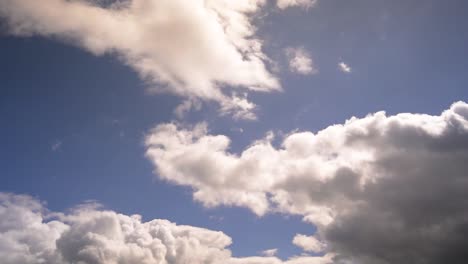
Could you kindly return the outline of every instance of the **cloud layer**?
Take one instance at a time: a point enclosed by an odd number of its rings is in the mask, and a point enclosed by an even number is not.
[[[49,0],[36,1],[22,0],[0,0],[0,17],[4,18],[11,33],[20,36],[38,35],[48,37],[57,38],[81,47],[97,55],[109,53],[117,55],[149,82],[155,91],[168,92],[182,96],[190,101],[204,100],[219,102],[223,113],[233,113],[240,118],[253,118],[252,112],[255,106],[240,95],[247,90],[267,92],[280,89],[279,83],[268,71],[265,63],[268,59],[261,49],[263,43],[254,36],[255,30],[250,19],[264,4],[266,0],[242,0],[238,1],[218,0],[201,1],[165,0],[154,1],[138,0],[119,1],[105,8],[96,0],[85,1]],[[226,87],[242,91],[237,93],[223,92]],[[194,104],[185,103],[185,106]]]
[[[85,264],[225,264],[287,264],[310,263],[325,264],[329,263],[330,257],[297,257],[285,262],[273,257],[232,258],[230,252],[226,247],[231,244],[231,238],[220,232],[189,226],[177,225],[166,220],[159,219],[146,222],[142,222],[141,217],[137,215],[128,216],[107,210],[101,210],[95,206],[85,205],[77,207],[68,214],[54,213],[47,210],[41,202],[28,196],[5,193],[0,193],[0,252],[0,257],[3,264],[38,264],[42,263],[53,264],[64,264],[68,263]]]
[[[147,137],[147,157],[154,163],[159,177],[176,184],[193,187],[194,199],[209,207],[222,205],[247,207],[259,216],[272,211],[302,215],[305,220],[318,226],[318,232],[314,237],[326,244],[329,252],[336,254],[336,263],[388,264],[393,263],[464,263],[468,244],[468,175],[468,104],[459,101],[438,116],[419,114],[399,114],[392,117],[380,112],[361,118],[351,118],[343,124],[331,126],[317,133],[307,132],[293,132],[284,138],[280,147],[272,146],[272,134],[253,143],[239,155],[228,152],[230,139],[221,135],[208,135],[206,124],[200,124],[192,128],[182,128],[172,124],[158,125]]]

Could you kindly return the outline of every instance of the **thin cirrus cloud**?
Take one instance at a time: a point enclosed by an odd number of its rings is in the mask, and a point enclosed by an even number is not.
[[[219,0],[197,1],[171,0],[150,1],[140,0],[119,1],[107,7],[99,6],[98,2],[81,0],[74,1],[58,0],[31,1],[27,0],[0,0],[0,16],[7,22],[9,33],[19,36],[36,35],[60,39],[78,46],[96,55],[115,54],[138,73],[144,79],[152,85],[150,89],[160,92],[167,92],[181,96],[187,100],[196,102],[182,105],[182,111],[200,101],[214,101],[219,103],[222,114],[232,114],[238,118],[253,119],[255,106],[243,95],[245,91],[255,91],[268,92],[281,90],[278,80],[269,71],[265,62],[269,60],[262,50],[262,43],[255,35],[255,29],[250,20],[266,2],[265,0],[243,0],[237,1]],[[230,87],[231,93],[225,92],[224,87]]]
[[[139,215],[126,215],[107,210],[103,210],[96,206],[78,206],[67,214],[48,211],[40,201],[29,196],[6,193],[0,193],[0,256],[3,264],[42,264],[90,263],[100,264],[123,263],[160,264],[280,264],[329,264],[332,256],[314,257],[294,257],[287,261],[283,261],[273,256],[265,257],[258,256],[243,258],[233,258],[228,247],[232,242],[231,238],[222,232],[189,226],[179,225],[166,220],[158,219],[143,223]]]
[[[194,191],[193,198],[207,207],[225,206],[239,206],[248,208],[260,216],[270,212],[278,212],[303,216],[303,220],[317,225],[316,239],[327,246],[327,253],[335,255],[336,263],[394,263],[463,263],[466,259],[468,215],[465,209],[468,202],[466,174],[468,165],[468,104],[458,101],[440,115],[411,114],[407,113],[388,116],[382,111],[362,118],[351,118],[343,124],[334,125],[318,132],[294,132],[286,136],[278,148],[272,144],[273,134],[254,142],[238,155],[228,152],[231,139],[222,135],[210,135],[205,124],[199,124],[189,129],[172,124],[160,124],[149,133],[146,140],[148,158],[155,166],[159,177],[172,183],[192,187]]]
[[[305,75],[315,74],[319,72],[314,64],[310,54],[302,47],[289,47],[285,49],[285,53],[288,60],[289,70],[294,73]]]
[[[310,8],[314,6],[317,2],[319,0],[277,0],[277,4],[278,8],[283,9],[285,9],[289,7],[296,7],[296,6],[304,8]]]

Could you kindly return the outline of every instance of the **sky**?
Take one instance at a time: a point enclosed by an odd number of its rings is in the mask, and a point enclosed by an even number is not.
[[[468,2],[460,0],[439,1],[369,0],[194,0],[42,0],[0,0],[0,230],[0,257],[5,263],[96,264],[152,263],[165,264],[320,264],[465,263],[468,240],[468,88],[468,37],[466,33]]]

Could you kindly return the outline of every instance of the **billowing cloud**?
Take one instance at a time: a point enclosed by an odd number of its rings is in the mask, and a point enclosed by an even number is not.
[[[294,48],[290,47],[285,49],[285,53],[288,60],[290,72],[301,74],[303,75],[314,74],[318,73],[318,71],[314,65],[312,59],[310,55],[304,48],[300,47]]]
[[[318,0],[277,0],[277,6],[281,9],[285,9],[289,7],[300,6],[298,7],[307,8],[313,7],[316,4]]]
[[[239,95],[248,90],[266,92],[281,89],[278,81],[270,73],[265,64],[268,59],[262,51],[262,42],[255,37],[255,29],[249,18],[255,15],[266,0],[241,0],[237,1],[219,0],[196,1],[173,0],[162,0],[156,1],[138,0],[118,1],[104,8],[98,0],[44,0],[40,1],[20,0],[0,0],[0,17],[6,21],[10,33],[19,36],[27,36],[36,35],[60,39],[83,48],[96,55],[115,54],[136,71],[158,92],[167,92],[182,96],[190,101],[196,100],[215,101],[221,105],[223,113],[233,113],[242,118],[251,118],[254,105]],[[226,87],[243,91],[237,95],[224,92]],[[182,110],[193,104],[185,103]]]
[[[340,62],[338,65],[339,70],[345,73],[351,73],[352,70],[350,66],[344,62]]]
[[[28,196],[5,193],[0,193],[0,251],[1,264],[64,264],[68,263],[87,264],[203,264],[281,264],[312,263],[325,264],[330,263],[330,256],[318,257],[298,257],[284,262],[274,257],[263,257],[233,258],[230,251],[226,247],[231,244],[231,238],[221,232],[189,226],[177,225],[166,220],[158,219],[143,223],[139,215],[130,216],[107,210],[101,210],[96,206],[83,205],[76,208],[68,214],[50,212],[39,201]]]
[[[147,137],[147,157],[154,163],[158,177],[173,183],[193,187],[194,199],[209,207],[223,205],[248,207],[258,215],[274,212],[302,215],[305,221],[315,224],[318,229],[316,237],[326,244],[329,252],[335,254],[337,263],[424,263],[428,264],[445,263],[461,263],[465,261],[468,238],[468,104],[458,101],[440,115],[411,114],[407,113],[388,116],[382,111],[362,118],[351,118],[343,124],[334,125],[318,132],[293,132],[283,139],[281,145],[277,147],[272,144],[272,134],[253,143],[239,154],[229,153],[230,139],[222,135],[210,135],[205,124],[200,124],[192,128],[181,128],[174,124],[158,125]]]

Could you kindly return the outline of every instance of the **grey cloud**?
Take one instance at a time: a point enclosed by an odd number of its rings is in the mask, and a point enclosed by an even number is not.
[[[318,232],[313,236],[327,245],[328,253],[334,254],[336,263],[388,264],[395,263],[420,263],[427,264],[446,263],[464,263],[468,246],[467,232],[468,227],[468,103],[458,102],[439,115],[410,114],[406,113],[390,116],[380,112],[361,118],[352,118],[343,124],[331,126],[315,134],[310,132],[294,132],[285,137],[281,147],[276,148],[270,143],[271,136],[253,143],[238,155],[227,152],[231,141],[226,137],[209,135],[206,126],[189,129],[181,129],[172,124],[159,126],[147,136],[148,158],[155,164],[158,176],[177,184],[194,187],[194,198],[208,206],[231,205],[247,207],[259,215],[274,212],[302,215],[305,221],[318,225]]]

